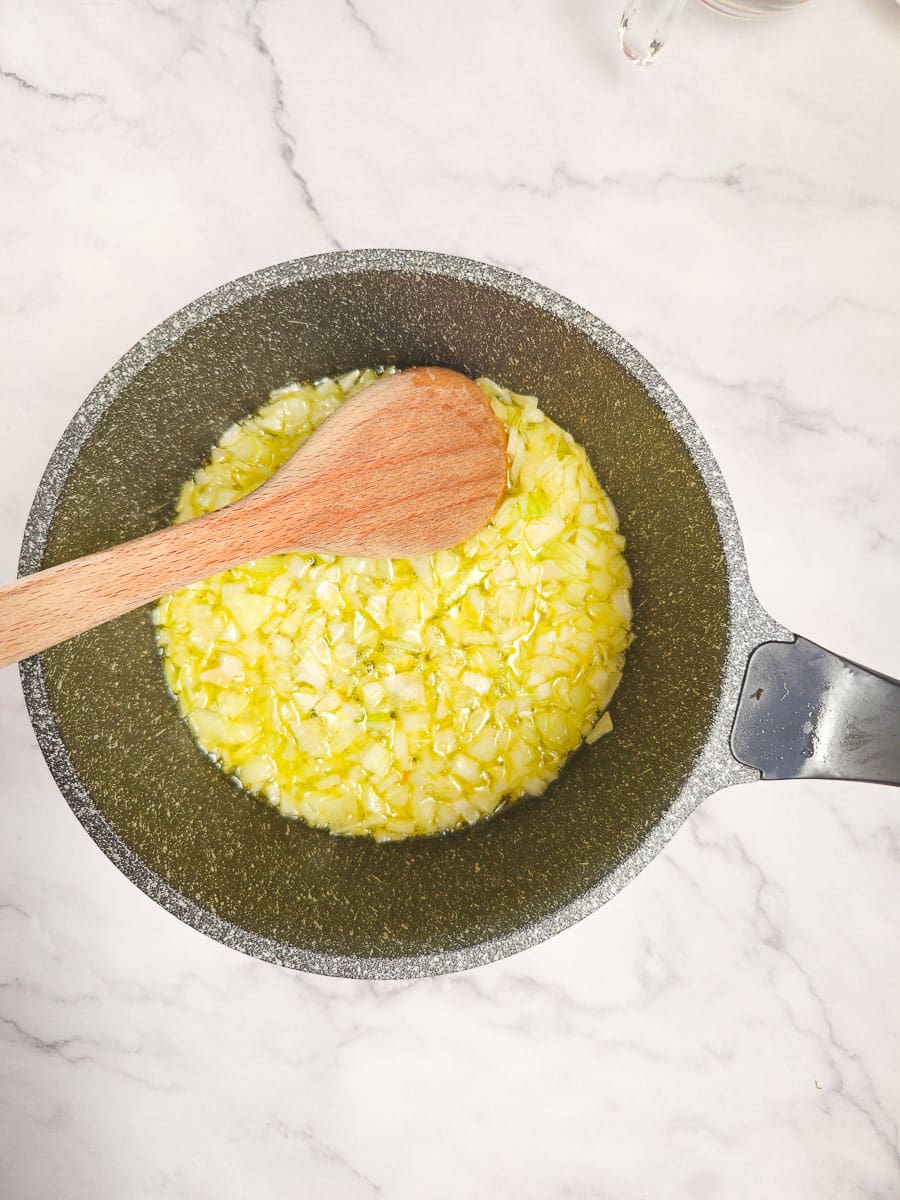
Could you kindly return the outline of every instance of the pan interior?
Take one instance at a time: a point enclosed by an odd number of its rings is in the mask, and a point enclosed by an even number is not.
[[[284,819],[234,786],[197,748],[165,687],[147,608],[44,654],[48,698],[71,762],[97,809],[128,847],[155,873],[201,907],[254,934],[319,954],[389,957],[453,951],[504,936],[550,915],[602,880],[638,847],[675,798],[708,734],[724,664],[727,623],[727,582],[721,540],[702,477],[670,423],[627,368],[585,335],[533,302],[442,275],[362,269],[359,273],[288,282],[238,304],[187,333],[121,389],[82,447],[54,512],[44,559],[47,566],[159,528],[170,520],[179,487],[230,423],[258,407],[273,387],[372,363],[441,364],[537,395],[546,411],[584,444],[621,517],[634,577],[636,638],[612,710],[615,733],[578,752],[543,798],[526,800],[465,832],[392,844],[336,837]]]

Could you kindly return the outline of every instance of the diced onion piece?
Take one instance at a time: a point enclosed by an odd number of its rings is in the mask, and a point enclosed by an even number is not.
[[[585,741],[591,745],[613,729],[613,724],[611,715],[606,711],[586,736]]]

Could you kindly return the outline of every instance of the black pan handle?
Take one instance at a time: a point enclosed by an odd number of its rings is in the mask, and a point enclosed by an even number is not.
[[[737,761],[759,770],[763,779],[816,778],[869,781],[900,785],[900,682],[838,656],[799,636],[792,642],[767,642],[757,646],[750,656],[731,734],[731,749]]]

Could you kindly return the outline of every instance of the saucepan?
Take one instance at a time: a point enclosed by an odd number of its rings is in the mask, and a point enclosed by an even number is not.
[[[376,250],[326,254],[275,266],[223,286],[171,316],[123,356],[83,404],[51,457],[28,520],[19,569],[24,574],[149,532],[170,521],[179,489],[229,424],[255,409],[275,387],[368,364],[443,364],[540,397],[547,412],[582,442],[620,514],[634,577],[635,639],[613,707],[614,733],[575,754],[551,788],[463,831],[385,844],[332,835],[283,818],[239,789],[198,749],[166,688],[148,609],[139,610],[22,663],[24,693],[38,740],[63,795],[98,846],[134,883],[180,920],[232,947],[290,968],[348,977],[407,978],[471,968],[535,944],[598,908],[649,863],[698,803],[720,787],[767,778],[823,777],[900,783],[900,685],[794,636],[765,613],[752,592],[732,502],[709,448],[674,392],[638,352],[603,322],[545,287],[495,267],[439,254]]]

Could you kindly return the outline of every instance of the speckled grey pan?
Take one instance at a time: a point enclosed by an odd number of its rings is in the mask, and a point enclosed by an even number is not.
[[[709,448],[671,389],[636,351],[602,322],[545,288],[494,267],[424,252],[364,251],[318,256],[267,269],[218,289],[172,316],[129,351],[91,393],[54,451],[28,521],[19,570],[24,574],[156,529],[170,520],[177,491],[227,425],[257,407],[271,388],[367,363],[445,364],[540,396],[548,412],[585,444],[621,515],[634,574],[637,636],[614,706],[615,734],[578,753],[546,796],[520,804],[465,832],[386,845],[335,837],[286,820],[240,791],[197,750],[165,687],[146,608],[21,664],[24,689],[37,738],[63,794],[96,843],[133,882],[180,919],[232,947],[293,968],[353,977],[411,977],[469,968],[531,946],[589,913],[619,890],[658,852],[697,803],[720,786],[770,775],[818,774],[898,780],[897,747],[889,761],[889,735],[900,728],[896,686],[798,640],[764,614],[750,587],[733,507]]]

